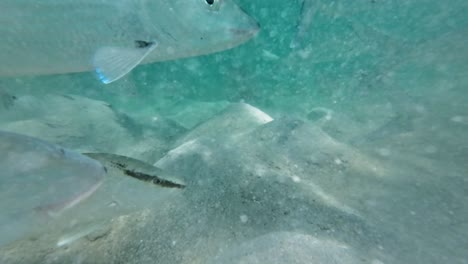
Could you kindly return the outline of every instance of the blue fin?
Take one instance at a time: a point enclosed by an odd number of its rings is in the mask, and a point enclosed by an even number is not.
[[[104,83],[107,84],[117,80],[129,72],[134,68],[157,46],[157,42],[152,42],[144,46],[138,46],[134,48],[105,47],[103,47],[96,51],[93,60],[93,64],[100,80]]]

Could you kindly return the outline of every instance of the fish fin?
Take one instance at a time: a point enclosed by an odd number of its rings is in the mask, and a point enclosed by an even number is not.
[[[117,80],[129,72],[134,68],[152,51],[156,48],[157,44],[156,42],[148,42],[136,41],[137,46],[133,48],[107,47],[103,47],[97,50],[94,56],[93,61],[94,66],[100,80],[105,84],[107,84]],[[148,45],[143,45],[140,43],[145,43]]]

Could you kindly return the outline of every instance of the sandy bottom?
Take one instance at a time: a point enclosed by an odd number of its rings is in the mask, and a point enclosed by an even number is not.
[[[104,151],[131,156],[152,163],[184,180],[188,187],[172,196],[151,201],[145,210],[112,219],[108,224],[69,245],[57,247],[51,242],[58,234],[51,232],[16,242],[0,250],[0,263],[219,263],[233,264],[251,263],[467,263],[467,192],[466,171],[443,158],[443,140],[438,141],[418,125],[423,119],[410,119],[413,125],[408,129],[408,118],[392,120],[368,133],[356,133],[356,127],[347,126],[344,115],[335,114],[331,120],[306,120],[284,117],[274,119],[259,109],[246,104],[231,104],[199,125],[189,128],[178,125],[177,120],[158,119],[156,124],[140,126],[144,121],[123,117],[100,102],[80,98],[52,97],[53,103],[71,108],[85,104],[96,120],[79,120],[71,123],[63,118],[52,119],[43,115],[27,122],[17,117],[4,117],[2,127],[12,131],[20,131],[27,127],[37,136],[82,151]],[[360,137],[340,138],[335,131],[347,129]],[[99,127],[85,129],[80,123],[93,123]],[[161,133],[153,127],[166,128]],[[102,131],[115,131],[107,136]],[[180,116],[184,120],[189,120],[189,116]]]

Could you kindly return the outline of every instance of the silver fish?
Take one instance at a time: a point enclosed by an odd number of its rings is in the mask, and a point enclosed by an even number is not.
[[[118,155],[105,153],[85,153],[83,154],[98,161],[106,167],[108,174],[100,188],[88,199],[73,209],[63,214],[59,220],[54,222],[54,226],[55,234],[48,232],[48,237],[52,239],[59,237],[55,242],[56,246],[62,246],[71,243],[96,230],[108,227],[110,220],[116,217],[147,209],[158,210],[174,197],[180,194],[180,190],[185,188],[185,184],[175,177],[168,175],[168,173],[156,167],[136,159]],[[47,239],[44,235],[41,239]]]
[[[136,180],[167,188],[176,188],[181,189],[185,188],[185,184],[181,183],[180,180],[172,179],[175,177],[168,176],[166,172],[159,168],[139,160],[124,156],[107,153],[84,153],[82,154],[99,161],[111,171],[110,174],[114,177],[130,177]]]
[[[105,168],[98,162],[80,154],[50,143],[31,137],[14,133],[0,131],[0,235],[0,246],[37,231],[44,224],[54,220],[90,197],[100,186],[103,182],[106,172]]]
[[[0,35],[3,39],[0,43],[0,76],[39,75],[90,71],[94,69],[103,83],[109,83],[119,79],[141,63],[148,63],[212,53],[235,47],[252,38],[259,29],[258,24],[231,0],[153,0],[149,1],[133,0],[48,0],[42,1],[20,0],[1,0]]]
[[[83,155],[50,143],[31,137],[14,133],[0,131],[0,235],[0,247],[20,239],[30,237],[53,243],[58,247],[71,243],[92,232],[108,225],[109,220],[122,215],[153,207],[174,190],[185,188],[185,184],[156,167],[138,160],[118,155],[102,153],[88,153]]]
[[[14,105],[14,101],[18,98],[17,97],[5,91],[4,92],[0,86],[0,111],[3,110],[7,110],[13,106]]]
[[[298,49],[302,47],[304,40],[308,33],[314,17],[315,13],[314,4],[315,4],[314,0],[301,0],[301,11],[300,18],[297,25],[297,30],[295,35],[293,39],[290,44],[290,48],[293,49]]]

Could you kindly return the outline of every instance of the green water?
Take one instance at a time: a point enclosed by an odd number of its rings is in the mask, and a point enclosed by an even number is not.
[[[139,66],[123,79],[108,85],[100,84],[91,73],[0,79],[0,87],[17,97],[31,96],[44,103],[35,114],[10,113],[16,106],[4,110],[1,128],[31,134],[79,151],[112,152],[135,157],[171,170],[186,180],[196,182],[194,190],[162,209],[157,207],[147,215],[138,214],[123,227],[119,225],[103,239],[82,241],[69,249],[45,253],[42,249],[48,245],[26,244],[29,248],[42,248],[26,257],[14,247],[0,252],[7,263],[121,263],[258,263],[281,245],[296,258],[297,263],[411,263],[468,263],[468,103],[468,1],[454,0],[449,2],[424,0],[398,1],[375,0],[337,1],[314,0],[315,14],[299,49],[292,49],[288,46],[296,34],[301,12],[299,1],[259,0],[255,1],[239,0],[238,4],[260,23],[262,29],[254,39],[234,49],[211,55]],[[209,124],[200,134],[218,143],[200,140],[204,150],[214,157],[212,162],[178,158],[168,163],[166,154],[184,142],[184,137],[218,116],[231,104],[240,102],[247,103],[270,115],[275,120],[255,132],[246,132],[234,140],[222,138],[236,129]],[[256,175],[255,164],[281,168],[292,175],[307,175],[314,188],[286,184],[282,181],[251,180],[246,175]],[[100,110],[86,111],[96,103],[73,105],[64,110],[43,109],[65,105],[60,101],[48,101],[50,96],[58,94],[78,95],[109,104],[118,114],[114,121],[99,116]],[[323,248],[294,246],[295,236],[280,243],[271,245],[264,241],[275,241],[267,235],[286,231],[309,235],[332,242],[323,243]],[[38,118],[63,128],[56,134],[38,125],[18,124],[17,120],[28,121]],[[308,192],[318,196],[313,202],[295,199]],[[285,136],[284,143],[268,139],[270,134]],[[324,252],[333,257],[311,258]],[[284,210],[285,216],[277,216],[273,210]],[[250,202],[242,203],[235,199],[241,196]],[[343,163],[349,165],[348,169],[336,168]],[[291,259],[278,257],[278,264]],[[342,244],[354,253],[342,251]],[[328,202],[316,202],[329,196]],[[244,257],[259,254],[258,259]],[[313,156],[313,162],[304,161]]]

